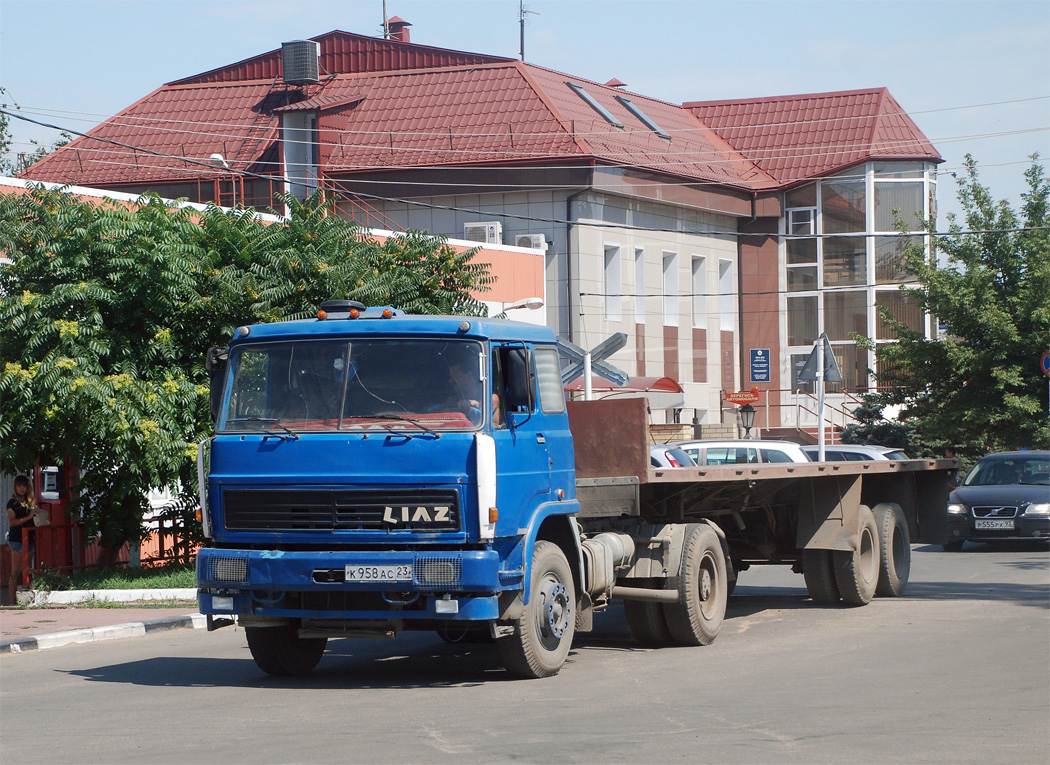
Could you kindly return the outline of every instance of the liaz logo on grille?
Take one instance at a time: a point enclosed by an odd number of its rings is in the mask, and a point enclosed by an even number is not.
[[[449,505],[420,506],[384,506],[383,522],[395,526],[401,524],[448,524],[451,520]]]

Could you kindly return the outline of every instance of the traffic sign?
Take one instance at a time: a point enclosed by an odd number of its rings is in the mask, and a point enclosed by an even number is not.
[[[798,381],[812,381],[817,380],[817,366],[818,344],[823,343],[823,381],[841,383],[843,379],[831,346],[826,334],[821,334],[798,376]]]
[[[627,341],[627,333],[616,333],[597,345],[591,352],[591,372],[619,386],[625,385],[629,377],[626,373],[614,366],[603,361],[625,346]],[[558,343],[560,354],[571,362],[563,369],[561,375],[563,385],[566,385],[582,375],[584,371],[584,357],[588,351],[560,337]]]
[[[763,348],[754,348],[750,350],[750,379],[752,383],[770,383],[770,350]]]
[[[760,394],[756,391],[747,391],[743,392],[727,392],[725,395],[725,401],[736,404],[745,404],[758,402],[760,399]]]
[[[1043,352],[1040,361],[1040,367],[1044,375],[1050,378],[1050,350],[1048,350]]]

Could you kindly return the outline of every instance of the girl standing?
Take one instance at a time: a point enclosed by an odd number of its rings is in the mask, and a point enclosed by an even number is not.
[[[12,496],[7,505],[7,516],[9,524],[8,541],[11,551],[12,572],[9,584],[11,605],[17,605],[17,586],[21,582],[23,558],[25,554],[32,556],[35,536],[33,529],[36,504],[29,478],[23,474],[14,479]],[[25,526],[30,526],[25,543],[29,550],[23,550],[23,533],[21,528]]]

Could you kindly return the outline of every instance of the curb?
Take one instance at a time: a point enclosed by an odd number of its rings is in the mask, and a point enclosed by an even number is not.
[[[18,653],[30,650],[40,650],[78,643],[82,643],[121,638],[141,636],[151,633],[190,628],[195,629],[203,629],[207,627],[207,617],[201,614],[184,615],[145,622],[136,622],[61,632],[0,642],[0,653]]]

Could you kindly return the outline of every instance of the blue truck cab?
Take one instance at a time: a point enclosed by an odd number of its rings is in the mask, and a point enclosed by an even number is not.
[[[329,636],[395,636],[403,630],[435,630],[449,636],[482,631],[494,636],[509,670],[523,677],[556,674],[567,655],[582,591],[573,451],[554,332],[546,327],[477,317],[411,316],[392,309],[367,308],[352,301],[328,301],[315,319],[240,327],[226,348],[209,351],[216,435],[201,448],[202,519],[209,542],[196,559],[199,602],[211,628],[237,623],[244,628],[253,657],[264,671],[277,675],[305,675],[319,662]]]

